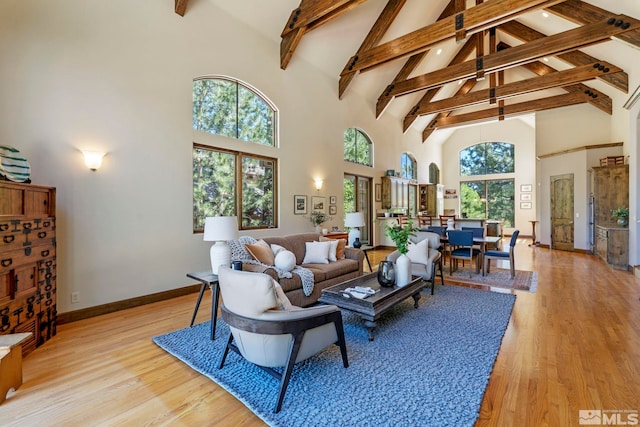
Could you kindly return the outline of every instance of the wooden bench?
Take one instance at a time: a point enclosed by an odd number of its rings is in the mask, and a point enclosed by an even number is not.
[[[12,389],[15,391],[22,385],[22,349],[21,344],[30,338],[33,333],[30,332],[26,333],[21,333],[4,335],[0,335],[0,404],[5,401],[8,391]]]

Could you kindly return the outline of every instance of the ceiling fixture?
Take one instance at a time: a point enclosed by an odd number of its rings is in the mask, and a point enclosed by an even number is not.
[[[439,48],[436,53],[438,55],[440,55],[442,53],[442,49],[440,48]]]
[[[546,12],[542,12],[542,16],[545,18],[548,18],[549,16],[550,15]]]

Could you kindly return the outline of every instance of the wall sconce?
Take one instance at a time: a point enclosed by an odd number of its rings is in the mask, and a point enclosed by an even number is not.
[[[320,191],[322,187],[323,183],[323,180],[319,178],[316,178],[315,181],[315,186],[317,191]]]
[[[82,151],[84,158],[85,164],[90,170],[95,171],[100,168],[102,164],[102,160],[106,153],[101,152],[91,151]]]

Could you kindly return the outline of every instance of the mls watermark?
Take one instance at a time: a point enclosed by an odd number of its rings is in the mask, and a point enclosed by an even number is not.
[[[627,425],[631,426],[639,424],[638,410],[579,410],[579,425]]]

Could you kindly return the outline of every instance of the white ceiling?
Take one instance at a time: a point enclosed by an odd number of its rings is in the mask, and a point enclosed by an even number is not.
[[[388,0],[369,0],[305,35],[295,51],[287,68],[295,67],[297,61],[304,60],[335,80],[336,94],[339,76],[348,60],[353,56],[386,4]],[[292,11],[300,5],[300,0],[207,0],[268,38],[280,44],[282,31]],[[387,41],[434,22],[450,0],[408,0],[381,42]],[[404,60],[397,60],[356,76],[344,96],[356,92],[374,106],[382,91],[393,79],[404,63]],[[541,11],[534,11],[517,18],[520,22],[548,35],[574,28],[574,24],[552,14],[544,18]],[[418,75],[446,66],[459,47],[453,39],[442,43],[431,51],[412,75]],[[588,0],[592,4],[615,13],[622,13],[640,19],[640,0]],[[424,93],[420,92],[395,99],[384,112],[402,119]],[[615,64],[615,58],[608,58],[609,45],[618,41],[610,41],[584,50],[585,52]],[[508,82],[534,76],[526,70],[508,70],[505,77]],[[451,83],[443,88],[436,99],[450,97],[457,89],[457,83]],[[608,94],[614,89],[600,82],[588,82],[591,86]],[[421,131],[433,116],[423,116],[412,125]],[[512,45],[519,45],[518,41],[498,31],[498,39]],[[549,65],[559,69],[570,68],[567,64],[549,57]],[[557,89],[545,92],[544,96],[563,93]],[[475,4],[475,0],[467,0],[469,8]],[[532,95],[528,95],[518,100],[531,99]],[[528,123],[532,123],[531,118],[522,118]],[[442,47],[440,55],[435,54]]]

